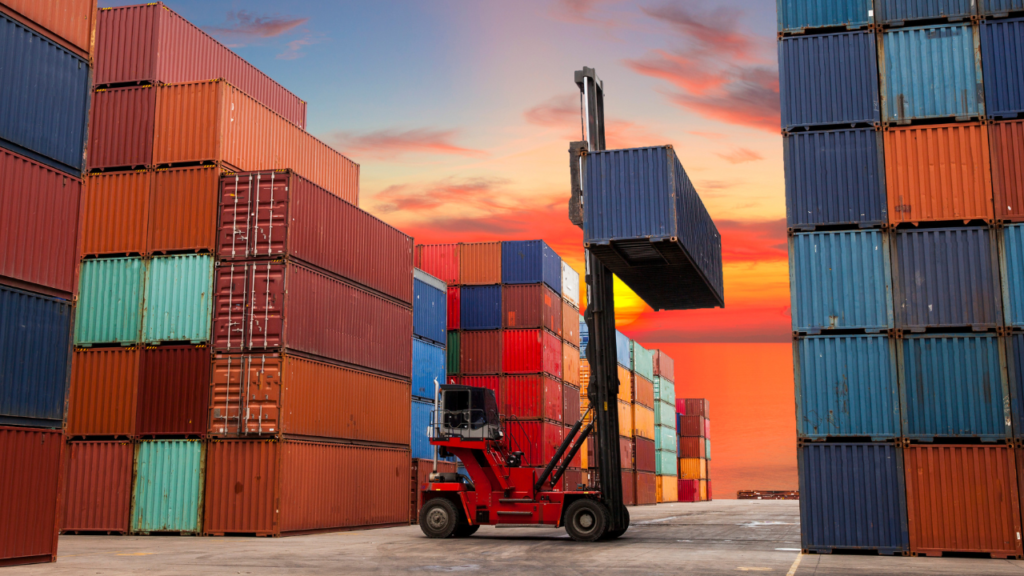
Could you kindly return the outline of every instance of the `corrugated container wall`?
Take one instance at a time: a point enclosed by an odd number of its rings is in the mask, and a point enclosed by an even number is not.
[[[865,27],[875,22],[872,0],[777,0],[778,33],[803,33],[818,28],[844,27],[853,28]]]
[[[553,458],[563,440],[564,427],[561,423],[534,421],[518,421],[507,426],[505,441],[508,448],[523,452],[522,463],[523,467],[539,467],[546,466]]]
[[[988,127],[990,138],[990,152],[996,217],[1001,220],[1024,221],[1024,147],[1019,143],[1024,142],[1024,120],[1011,121],[993,122]]]
[[[567,301],[563,300],[561,313],[562,325],[561,334],[563,339],[567,344],[571,344],[577,351],[579,355],[580,340],[579,329],[579,310]]]
[[[502,242],[491,242],[488,243],[460,244],[458,261],[460,266],[459,283],[463,285],[493,285],[502,283]]]
[[[540,283],[529,285],[505,285],[501,287],[502,327],[507,328],[544,328],[560,336],[563,332],[562,316],[563,312],[563,302],[559,295],[546,285]],[[481,289],[471,287],[466,290],[473,293]]]
[[[1024,328],[1024,224],[1007,225],[999,234],[1001,243],[1000,250],[1002,281],[1004,296],[1005,318],[1006,324],[1018,328]]]
[[[998,20],[988,19],[982,22],[981,27],[982,54],[984,58],[984,72],[986,107],[989,116],[997,118],[1014,118],[1024,111],[1024,88],[1019,80],[1024,73],[1024,53],[1021,48],[1024,44],[1024,17],[1009,20]],[[1019,5],[1018,10],[1024,10],[1024,6]]]
[[[147,246],[150,253],[190,252],[203,253],[213,253],[216,249],[216,227],[218,207],[218,184],[222,170],[215,166],[158,169],[153,178],[153,193],[150,205],[150,217],[147,236]]]
[[[101,9],[97,20],[95,84],[100,85],[136,83],[178,83],[223,78],[298,127],[306,128],[306,103],[198,28],[159,2],[145,5]]]
[[[1013,420],[1014,437],[1019,438],[1024,438],[1024,334],[1015,333],[1005,339],[1008,370],[1008,382],[1011,398],[1011,413]]]
[[[434,406],[433,401],[420,400],[413,398],[411,402],[411,432],[410,437],[411,457],[415,459],[432,459],[434,455],[434,449],[429,440],[429,434],[432,423],[431,419]]]
[[[415,250],[415,266],[436,277],[450,285],[456,285],[461,283],[459,274],[460,266],[459,256],[461,247],[457,244],[443,244],[441,245],[416,245]]]
[[[457,286],[450,286],[447,290],[447,329],[450,335],[452,330],[459,330],[461,326],[461,287]]]
[[[616,330],[616,356],[618,365],[630,368],[631,364],[631,343],[629,338],[620,332]]]
[[[653,367],[654,375],[670,382],[675,382],[674,363],[673,358],[662,351],[658,350],[653,350]],[[670,401],[674,404],[675,399],[674,394]],[[655,383],[657,386],[657,379]]]
[[[110,343],[130,344],[138,342],[141,334],[142,299],[145,287],[146,265],[140,258],[114,258],[83,261],[81,266],[79,296],[74,327],[74,345],[88,345]]]
[[[562,260],[543,240],[533,240],[529,241],[502,241],[502,283],[507,284],[535,284],[544,283],[558,294],[562,291],[561,281],[562,277]]]
[[[144,305],[143,341],[156,345],[162,342],[189,341],[193,343],[207,342],[210,338],[210,319],[212,307],[212,289],[214,262],[211,255],[177,255],[152,258],[149,266]]]
[[[201,533],[202,506],[205,465],[205,447],[203,443],[195,440],[156,440],[140,442],[137,447],[135,466],[135,477],[132,498],[131,532],[147,534],[154,532]]]
[[[88,59],[93,49],[93,35],[97,6],[96,0],[76,0],[57,2],[41,2],[37,0],[4,0],[0,10],[17,18],[26,25],[35,26],[49,37],[60,41],[62,45],[82,57]]]
[[[126,441],[88,441],[84,442],[68,442],[66,449],[66,455],[61,532],[100,532],[124,534],[128,533],[134,456],[134,445]]]
[[[418,270],[414,270],[414,284],[413,321],[414,335],[430,340],[442,346],[445,346],[447,329],[447,286],[441,281]]]
[[[888,30],[883,35],[883,54],[880,60],[883,68],[881,72],[883,104],[886,121],[897,123],[934,118],[977,118],[985,115],[984,90],[982,84],[981,52],[978,38],[972,24],[954,24]]]
[[[423,398],[434,398],[437,384],[446,384],[446,350],[440,346],[434,345],[428,342],[412,339],[412,395]],[[452,372],[456,371],[454,366]]]
[[[80,252],[82,256],[144,255],[148,253],[147,238],[151,207],[153,173],[148,171],[100,173],[87,176],[82,197],[81,220],[81,245]]]
[[[562,383],[555,377],[544,375],[509,375],[502,377],[502,413],[510,419],[519,420],[546,420],[554,422],[561,422],[565,419],[564,408],[564,389]],[[507,428],[519,426],[519,424],[509,424]],[[573,420],[574,424],[578,416]]]
[[[501,331],[497,330],[490,331],[463,331],[459,333],[459,349],[460,366],[459,373],[466,375],[495,375],[502,372],[502,352],[503,336]],[[449,371],[455,373],[454,369]]]
[[[137,400],[141,353],[137,348],[113,347],[95,348],[83,348],[75,351],[72,366],[71,387],[66,432],[71,437],[94,436],[132,438],[135,434]]]
[[[578,309],[580,306],[580,274],[566,262],[562,261],[561,265],[562,271],[561,275],[562,297],[567,301]]]
[[[208,407],[210,394],[210,368],[211,356],[209,348],[204,345],[192,345],[150,347],[142,351],[137,398],[135,434],[141,437],[159,437],[163,436],[196,437],[204,436],[207,432]]]
[[[503,335],[503,351],[502,372],[510,374],[546,373],[556,378],[561,378],[562,372],[562,342],[553,334],[544,330],[504,330]]]
[[[64,418],[70,368],[70,338],[72,306],[66,301],[0,286],[0,423],[36,426],[48,428],[61,428]]]
[[[89,171],[101,169],[144,169],[152,165],[157,96],[157,90],[151,85],[141,85],[97,90],[93,91],[89,122],[87,165]]]
[[[653,363],[653,356],[651,351],[646,349],[641,345],[635,341],[631,341],[631,353],[633,366],[633,370],[638,374],[642,376],[649,381],[653,381],[654,376]]]
[[[579,351],[568,342],[563,342],[562,347],[562,373],[561,378],[566,384],[570,384],[574,386],[580,386],[580,364]]]
[[[22,156],[0,149],[0,173],[3,183],[0,187],[0,262],[0,276],[6,284],[22,285],[34,291],[68,298],[74,290],[74,274],[77,257],[75,248],[77,243],[79,205],[83,190],[81,181]]]
[[[969,20],[978,13],[977,8],[978,0],[877,0],[876,4],[877,12],[877,21],[882,24],[901,25],[917,20],[925,20],[945,18],[952,20]]]
[[[981,13],[986,15],[997,16],[1005,16],[1010,12],[1020,11],[1024,10],[1024,0],[983,0],[981,7]]]
[[[0,53],[4,54],[5,65],[0,71],[0,140],[4,147],[79,178],[83,169],[91,84],[89,62],[5,15],[0,13]]]
[[[779,42],[780,90],[782,113],[782,128],[787,129],[810,126],[822,126],[846,124],[875,124],[880,121],[878,67],[875,37],[874,32],[842,32],[844,33],[785,38]]]
[[[502,286],[498,285],[488,286],[462,286],[460,295],[461,303],[460,322],[462,330],[494,330],[502,328]]]
[[[0,565],[26,564],[56,561],[61,475],[64,442],[61,431],[24,428],[0,428],[0,462],[8,464],[0,467],[0,534]]]

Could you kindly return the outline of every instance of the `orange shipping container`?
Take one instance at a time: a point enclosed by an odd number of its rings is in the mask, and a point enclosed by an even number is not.
[[[150,253],[189,252],[212,253],[216,247],[221,169],[215,166],[195,167],[157,170],[154,176],[147,244]]]
[[[134,435],[136,419],[136,404],[141,352],[135,348],[83,348],[75,350],[73,355],[69,405],[67,423],[67,435],[71,437],[98,436],[129,438]]]
[[[632,404],[619,400],[618,405],[619,435],[626,438],[631,438],[633,435],[633,417]]]
[[[649,408],[654,408],[654,387],[653,383],[637,373],[633,373],[633,392],[634,402]]]
[[[638,404],[632,404],[633,414],[633,436],[653,440],[655,439],[655,433],[654,410]]]
[[[62,45],[83,58],[88,59],[93,51],[94,37],[94,26],[97,9],[97,0],[63,0],[59,1],[31,0],[1,0],[0,10],[26,25],[56,40]]]
[[[563,342],[563,358],[562,362],[563,370],[563,381],[576,387],[580,387],[580,365],[579,350],[567,342]]]
[[[459,257],[460,275],[460,281],[462,285],[491,285],[502,284],[502,248],[500,242],[490,242],[487,243],[461,244]]]
[[[657,478],[657,499],[658,503],[669,502],[678,502],[678,478],[673,475],[659,475]]]
[[[1024,120],[1011,120],[992,123],[989,127],[995,207],[996,218],[1017,222],[1024,221]]]
[[[632,387],[632,375],[630,370],[621,365],[617,365],[619,385],[618,394],[618,400],[629,403],[633,402]]]
[[[891,224],[943,221],[993,220],[993,196],[990,164],[988,128],[980,123],[914,126],[887,129],[885,135],[886,172],[889,218]]]
[[[580,346],[579,325],[580,317],[578,309],[563,298],[562,303],[562,319],[563,331],[562,336],[565,341],[570,343],[578,348]]]
[[[116,255],[145,255],[147,251],[146,240],[149,217],[153,172],[143,171],[90,175],[86,178],[81,211],[81,256]]]

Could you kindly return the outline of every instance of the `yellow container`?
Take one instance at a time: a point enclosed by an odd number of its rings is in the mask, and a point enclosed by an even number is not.
[[[579,452],[581,459],[581,467],[585,472],[589,467],[588,448],[588,444],[589,440],[585,440],[582,444]]]
[[[700,501],[708,501],[707,492],[707,480],[700,480],[699,484],[700,486]]]
[[[633,419],[632,404],[619,400],[618,405],[619,431],[619,435],[625,437],[629,438],[633,437]]]
[[[706,460],[697,458],[683,458],[679,460],[679,479],[686,480],[706,480],[707,474]]]
[[[618,364],[618,375],[619,385],[618,396],[619,400],[629,403],[633,402],[632,393],[632,382],[631,373],[629,369]]]
[[[678,502],[678,479],[674,476],[668,476],[660,475],[656,477],[657,503],[674,502]]]
[[[632,404],[633,414],[633,436],[647,439],[654,440],[655,436],[655,421],[654,410],[638,404]]]

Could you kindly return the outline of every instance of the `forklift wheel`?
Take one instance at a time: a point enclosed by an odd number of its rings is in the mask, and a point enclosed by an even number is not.
[[[479,530],[480,526],[479,524],[475,525],[464,524],[460,524],[453,534],[453,537],[458,538],[464,538],[469,537],[476,533]]]
[[[623,506],[623,512],[625,520],[626,527],[618,530],[612,531],[607,532],[601,540],[613,540],[618,538],[622,536],[628,529],[630,522],[630,516],[627,508]]]
[[[587,499],[581,499],[572,503],[565,514],[565,527],[568,534],[573,540],[583,542],[594,542],[601,538],[606,532],[609,518],[607,508],[601,503],[595,500]]]
[[[422,509],[419,516],[419,524],[423,533],[429,538],[449,538],[455,533],[460,523],[459,513],[448,499],[442,497],[430,500]]]

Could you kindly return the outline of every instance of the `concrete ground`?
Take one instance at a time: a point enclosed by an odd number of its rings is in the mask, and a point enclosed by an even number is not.
[[[629,531],[618,541],[590,544],[573,543],[561,529],[539,528],[505,529],[485,527],[469,540],[427,540],[416,526],[275,539],[249,538],[61,536],[58,563],[0,569],[0,576],[29,575],[319,575],[435,573],[480,574],[506,576],[522,574],[622,574],[639,575],[656,574],[717,575],[751,573],[791,576],[942,575],[1024,574],[1024,562],[965,558],[913,558],[854,555],[800,555],[799,515],[797,502],[719,501],[702,504],[669,504],[631,509],[633,523]]]

